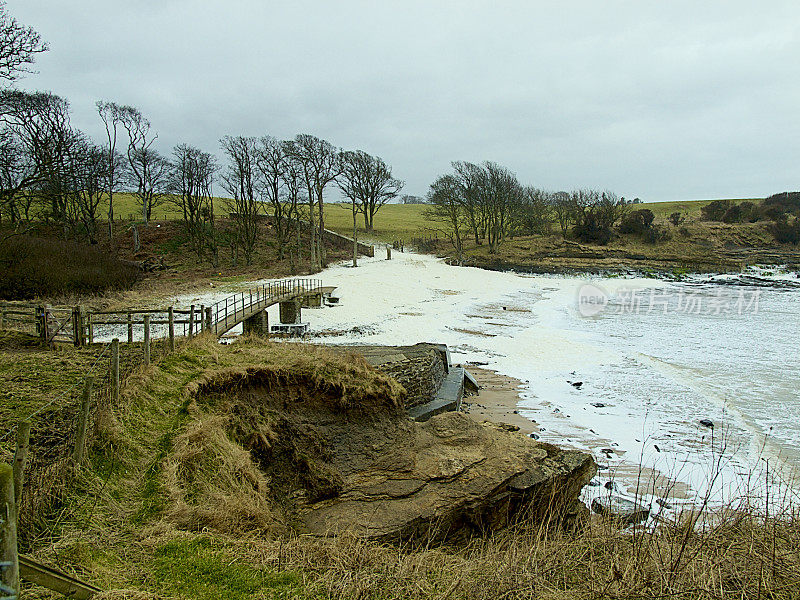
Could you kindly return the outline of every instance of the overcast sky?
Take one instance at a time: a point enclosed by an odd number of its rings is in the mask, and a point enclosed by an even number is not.
[[[74,124],[99,139],[102,131],[93,103],[102,98],[140,107],[159,133],[158,147],[167,154],[176,143],[186,142],[219,154],[219,138],[227,134],[292,136],[310,132],[346,149],[362,149],[382,157],[407,184],[405,192],[423,196],[434,177],[448,171],[451,160],[496,161],[515,171],[522,182],[553,190],[592,186],[647,200],[754,197],[800,187],[800,1],[678,1],[421,1],[307,2],[135,0],[131,2],[7,0],[8,13],[37,29],[52,48],[37,60],[38,74],[26,76],[19,87],[52,91],[71,100]]]

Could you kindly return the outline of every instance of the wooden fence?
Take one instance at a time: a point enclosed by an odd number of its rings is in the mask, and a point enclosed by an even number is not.
[[[109,333],[105,336],[126,337],[129,344],[136,338],[143,339],[150,337],[152,327],[167,326],[163,336],[173,347],[175,336],[191,337],[211,327],[205,305],[181,309],[175,308],[115,311],[88,311],[84,306],[58,307],[19,302],[0,302],[0,329],[12,329],[34,334],[50,345],[57,341],[73,343],[77,348],[94,343],[98,327],[104,327]],[[136,331],[141,329],[141,335],[135,336]]]

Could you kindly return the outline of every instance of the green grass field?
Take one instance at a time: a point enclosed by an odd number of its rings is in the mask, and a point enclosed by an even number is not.
[[[358,215],[358,225],[359,235],[371,240],[388,243],[398,240],[409,241],[415,237],[428,237],[435,234],[440,225],[426,217],[427,205],[415,205],[387,204],[381,208],[375,217],[374,230],[369,236],[366,235],[362,215]],[[651,209],[658,219],[666,219],[671,213],[678,212],[684,213],[689,221],[699,218],[701,208],[713,200],[678,200],[634,205],[634,209]],[[346,235],[352,235],[352,217],[349,204],[327,203],[325,210],[326,227],[330,229]],[[115,213],[118,217],[126,220],[139,218],[140,211],[133,194],[116,194],[115,199]],[[172,220],[181,218],[180,210],[174,203],[167,201],[153,208],[153,220]],[[220,197],[215,199],[215,214],[225,216],[229,213],[228,199]],[[103,206],[99,214],[104,215],[107,209]],[[747,199],[736,199],[734,201],[739,202]],[[755,202],[760,199],[748,199]]]

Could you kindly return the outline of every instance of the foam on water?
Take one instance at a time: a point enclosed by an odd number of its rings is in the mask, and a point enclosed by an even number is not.
[[[712,473],[732,486],[769,458],[792,470],[800,455],[800,360],[796,348],[800,333],[800,289],[791,285],[798,280],[794,274],[763,270],[755,274],[760,280],[774,277],[788,282],[783,289],[761,287],[755,311],[749,294],[757,288],[730,285],[736,278],[717,281],[697,277],[682,283],[643,279],[592,279],[608,296],[608,306],[600,314],[587,318],[578,311],[577,295],[586,278],[549,276],[529,276],[449,266],[433,257],[395,252],[392,261],[364,258],[357,269],[336,265],[319,275],[325,285],[336,285],[341,306],[302,312],[313,331],[341,332],[318,340],[325,343],[370,343],[396,345],[428,341],[448,344],[455,362],[482,361],[487,367],[525,382],[520,411],[542,425],[541,439],[593,451],[600,462],[610,462],[597,448],[614,442],[613,465],[628,463],[657,469],[688,484],[694,494],[705,494]],[[178,298],[178,304],[212,303],[224,293]],[[686,311],[688,297],[701,304],[711,310]],[[639,289],[637,311],[632,310],[629,289]],[[707,417],[716,423],[713,431],[698,423]],[[277,306],[270,309],[270,322],[278,322]],[[579,390],[568,382],[583,381]]]

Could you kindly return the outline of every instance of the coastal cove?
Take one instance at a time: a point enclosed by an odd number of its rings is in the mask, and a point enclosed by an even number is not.
[[[765,483],[763,465],[778,475],[778,483],[793,482],[800,444],[800,403],[796,394],[800,364],[791,344],[800,337],[797,315],[800,298],[795,276],[761,269],[758,280],[777,280],[782,287],[738,285],[736,277],[690,277],[681,282],[652,279],[527,275],[450,266],[432,256],[395,252],[391,261],[364,258],[357,269],[335,264],[320,274],[342,300],[339,307],[304,311],[302,319],[310,324],[314,343],[408,345],[423,341],[448,344],[454,364],[477,365],[504,378],[507,389],[514,389],[508,377],[520,382],[518,412],[503,420],[497,410],[485,418],[517,423],[520,416],[536,427],[529,430],[543,441],[590,452],[600,466],[598,483],[613,481],[617,489],[644,496],[702,500],[708,492],[714,504],[745,497],[758,498]],[[579,311],[579,295],[588,283],[608,296],[602,313],[585,317]],[[176,304],[210,303],[217,293],[177,297]],[[472,417],[480,416],[481,407],[471,407]],[[699,424],[703,419],[712,422],[713,428]]]

